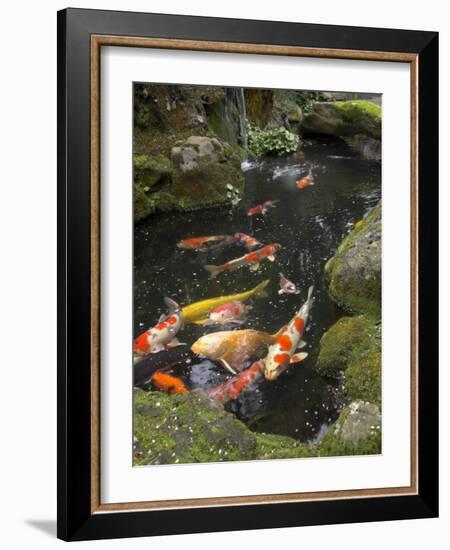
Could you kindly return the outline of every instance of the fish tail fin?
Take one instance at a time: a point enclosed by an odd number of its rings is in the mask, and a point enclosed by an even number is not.
[[[181,309],[178,303],[175,302],[175,301],[168,297],[166,297],[165,296],[164,301],[169,311],[169,314],[171,314]]]
[[[208,271],[210,274],[211,278],[216,278],[222,270],[222,268],[221,266],[211,265],[204,265],[204,269]]]
[[[253,298],[258,299],[266,298],[268,295],[266,289],[270,281],[268,278],[256,286],[253,290]]]
[[[310,308],[311,304],[312,306],[313,299],[314,301],[313,294],[314,286],[310,286],[308,290],[308,293],[306,302]]]

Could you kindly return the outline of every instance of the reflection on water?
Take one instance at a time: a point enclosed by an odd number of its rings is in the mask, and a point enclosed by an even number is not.
[[[317,356],[320,337],[342,314],[328,297],[324,275],[324,264],[334,253],[343,238],[370,207],[376,204],[381,194],[381,166],[355,157],[344,144],[329,139],[304,145],[305,157],[314,163],[315,185],[302,190],[296,188],[295,181],[307,175],[309,167],[295,157],[267,159],[243,165],[246,182],[245,197],[237,207],[156,215],[136,227],[134,245],[135,258],[134,275],[134,335],[155,324],[164,309],[163,297],[168,296],[184,306],[202,299],[248,290],[266,278],[271,280],[268,299],[255,301],[244,328],[252,328],[273,333],[290,320],[305,299],[308,287],[313,284],[315,300],[305,338],[309,355],[304,363],[292,367],[274,382],[264,381],[244,392],[238,400],[227,406],[254,430],[293,436],[304,441],[314,439],[320,430],[336,418],[335,385],[316,374],[311,368]],[[264,261],[257,273],[246,268],[222,274],[212,281],[204,268],[203,264],[220,264],[244,254],[245,248],[234,246],[211,252],[193,252],[176,248],[177,241],[187,237],[230,233],[243,232],[266,244],[278,242],[282,245],[274,263]],[[228,374],[209,360],[174,373],[183,378],[190,387],[209,388],[225,380]],[[179,340],[190,345],[203,334],[220,328],[189,325],[178,335]],[[278,200],[277,207],[269,211],[265,217],[248,218],[247,209],[268,200]],[[299,295],[278,295],[280,270],[302,291]]]

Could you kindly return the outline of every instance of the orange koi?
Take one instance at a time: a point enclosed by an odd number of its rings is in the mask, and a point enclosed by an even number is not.
[[[309,186],[314,185],[314,179],[312,173],[305,177],[297,181],[296,184],[298,189],[303,189]]]
[[[275,258],[274,254],[281,248],[281,245],[277,243],[273,243],[265,246],[255,251],[221,265],[205,265],[204,267],[210,274],[212,278],[216,278],[222,271],[233,271],[245,267],[249,267],[253,272],[259,269],[261,261],[267,259],[273,262]]]
[[[275,201],[267,201],[262,204],[249,209],[247,215],[250,216],[256,215],[258,214],[265,215],[269,209],[269,208],[273,208],[275,207],[278,200],[273,200]]]
[[[249,387],[250,384],[262,378],[264,370],[264,362],[261,360],[252,364],[249,368],[222,384],[208,391],[210,397],[222,403],[224,403],[228,401],[237,399],[244,390]]]
[[[215,235],[213,236],[194,237],[181,240],[177,245],[179,248],[183,249],[205,251],[210,250],[215,247],[230,244],[235,241],[235,237],[228,235]]]
[[[159,391],[170,394],[175,395],[173,394],[189,393],[189,390],[181,379],[168,374],[166,374],[160,371],[158,371],[152,376],[151,380],[153,384]]]

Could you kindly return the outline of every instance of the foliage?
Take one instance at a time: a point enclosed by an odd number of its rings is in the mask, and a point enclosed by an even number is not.
[[[265,155],[279,155],[294,153],[298,148],[300,143],[299,136],[283,127],[270,128],[263,130],[256,126],[248,125],[247,131],[248,143],[248,150],[251,156],[258,158]]]

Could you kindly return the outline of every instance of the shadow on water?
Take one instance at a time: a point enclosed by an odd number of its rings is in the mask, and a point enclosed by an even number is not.
[[[324,266],[353,226],[381,197],[381,165],[359,159],[341,141],[321,140],[304,145],[305,157],[314,164],[315,185],[301,190],[296,189],[295,181],[307,175],[308,166],[296,157],[272,158],[244,165],[246,188],[245,196],[238,206],[185,213],[162,214],[151,218],[136,227],[134,243],[135,260],[134,273],[134,335],[155,324],[164,309],[163,297],[167,295],[184,306],[202,299],[248,290],[265,279],[270,279],[268,299],[254,301],[252,310],[245,327],[274,333],[289,320],[305,300],[308,287],[314,285],[314,302],[310,324],[305,335],[309,356],[301,365],[293,366],[272,384],[265,381],[248,391],[229,407],[254,430],[293,436],[303,441],[313,439],[324,424],[332,422],[337,416],[336,387],[317,375],[312,368],[317,355],[321,336],[342,314],[329,298],[324,277]],[[204,269],[204,264],[219,264],[244,254],[244,248],[232,246],[218,252],[198,253],[177,249],[178,240],[192,236],[233,233],[240,231],[251,235],[265,244],[278,242],[282,245],[275,262],[263,262],[257,273],[246,269],[222,274],[212,281]],[[179,374],[193,387],[211,387],[227,378],[222,369],[207,360]],[[280,270],[302,291],[299,295],[278,296]],[[278,200],[277,206],[264,217],[247,217],[247,209],[268,200]],[[190,345],[205,332],[205,328],[189,325],[178,337]]]

